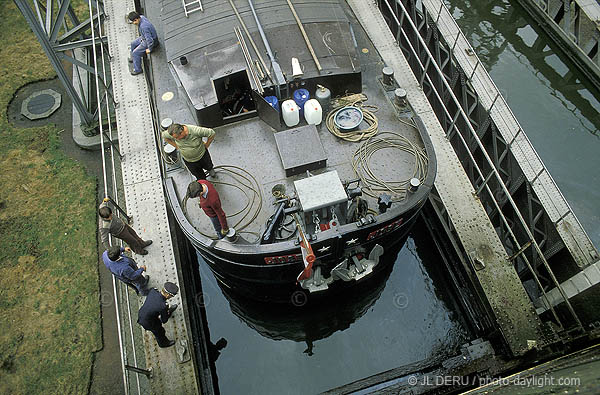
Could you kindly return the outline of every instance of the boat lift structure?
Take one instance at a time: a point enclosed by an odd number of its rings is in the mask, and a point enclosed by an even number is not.
[[[486,357],[496,358],[495,373],[514,366],[529,353],[589,335],[591,322],[599,318],[581,308],[581,295],[600,294],[600,266],[598,253],[529,141],[501,94],[441,0],[347,0],[348,5],[389,67],[400,72],[394,73],[395,83],[407,92],[407,100],[429,130],[438,159],[438,175],[430,203],[448,237],[460,264],[457,269],[468,282],[461,287],[468,287],[480,302],[478,306],[467,306],[467,311],[480,309],[488,319],[476,323],[480,334],[498,333],[502,349],[493,349],[487,339],[469,346],[448,365],[447,373],[459,366],[462,372],[476,373],[476,362]],[[143,335],[144,359],[127,350],[139,349],[131,332],[132,344],[122,349],[125,392],[134,392],[134,378],[140,393],[140,382],[153,393],[214,393],[202,331],[192,334],[186,303],[198,299],[186,289],[169,224],[170,218],[165,201],[159,157],[159,124],[152,118],[149,82],[140,77],[132,77],[128,71],[129,43],[137,33],[123,18],[138,2],[123,0],[90,1],[96,10],[86,25],[78,22],[68,0],[60,2],[34,0],[35,12],[26,1],[14,0],[33,29],[74,102],[83,122],[91,124],[91,115],[81,98],[81,93],[63,71],[61,61],[65,50],[84,48],[88,59],[95,59],[93,48],[105,50],[110,59],[110,82],[104,79],[104,86],[118,104],[116,111],[125,206],[138,227],[146,229],[159,250],[139,259],[140,264],[146,264],[154,287],[167,280],[181,284],[183,308],[166,325],[167,334],[179,342],[175,348],[159,349],[151,335]],[[338,388],[334,392],[377,388],[400,389],[407,369],[399,369]],[[136,312],[118,305],[116,314],[130,324]],[[65,15],[70,17],[75,26],[59,36]],[[71,57],[71,63],[98,75],[98,70]],[[191,21],[196,13],[187,14],[185,1],[181,9]],[[498,353],[513,361],[498,363]],[[211,1],[204,1],[203,8],[214,6]],[[303,17],[301,9],[297,9],[299,20]]]
[[[600,28],[598,24],[600,17],[600,5],[597,1],[577,0],[516,0],[528,12],[551,38],[569,57],[596,87],[600,89]]]

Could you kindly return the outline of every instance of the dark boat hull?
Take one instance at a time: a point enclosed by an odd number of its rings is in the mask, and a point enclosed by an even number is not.
[[[335,293],[366,281],[386,269],[386,265],[393,264],[393,260],[385,259],[374,267],[372,273],[359,280],[342,281],[338,279],[328,286],[327,290],[312,293],[302,288],[296,279],[305,266],[301,260],[287,263],[265,264],[265,258],[270,259],[274,255],[265,253],[245,254],[223,252],[206,246],[191,238],[194,246],[207,263],[221,285],[241,296],[263,301],[298,304],[303,304],[310,298],[317,298],[321,295]],[[367,255],[377,243],[386,251],[401,249],[423,205],[419,206],[388,221],[363,228],[357,228],[337,239],[330,238],[317,241],[312,246],[317,258],[317,264],[321,266],[324,276],[329,276],[332,269],[346,257],[355,254]],[[300,255],[300,246],[291,249],[279,251],[276,256],[282,259],[292,259]],[[324,246],[330,246],[327,254],[320,254],[319,250]],[[347,243],[353,240],[359,240],[348,247]],[[387,228],[392,230],[386,232],[379,231]]]
[[[266,305],[238,294],[226,287],[221,286],[222,291],[230,306],[232,312],[250,327],[266,338],[277,340],[290,340],[294,341],[311,343],[328,337],[337,331],[342,331],[348,328],[361,317],[374,305],[381,295],[393,269],[393,263],[397,258],[402,242],[395,247],[388,250],[382,258],[385,261],[377,272],[353,286],[350,292],[327,293],[327,298],[310,299],[303,305],[296,304],[296,306],[270,304]]]
[[[188,220],[182,208],[174,181],[170,178],[165,178],[165,189],[171,208],[183,232],[207,263],[220,283],[238,294],[260,301],[291,303],[304,303],[310,294],[311,298],[334,292],[338,289],[346,289],[384,269],[385,264],[378,264],[373,267],[371,273],[358,280],[343,281],[338,279],[329,284],[326,290],[311,292],[298,285],[297,278],[304,268],[299,243],[292,240],[265,245],[250,243],[240,240],[233,243],[225,241],[215,241],[201,234]],[[351,223],[318,234],[317,239],[310,242],[317,259],[315,264],[320,266],[324,277],[330,277],[331,271],[336,265],[353,256],[367,257],[377,244],[382,247],[384,253],[399,244],[403,244],[433,187],[437,167],[433,148],[420,119],[415,117],[429,160],[425,181],[403,201],[395,203],[387,212],[373,216],[374,221],[366,224],[359,222]]]

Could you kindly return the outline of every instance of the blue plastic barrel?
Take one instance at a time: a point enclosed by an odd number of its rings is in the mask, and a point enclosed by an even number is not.
[[[299,89],[293,92],[293,98],[300,110],[300,116],[302,117],[304,113],[304,103],[310,99],[309,92],[308,90],[304,89]]]
[[[275,96],[267,96],[263,98],[266,100],[278,113],[280,111],[279,107],[278,98]]]

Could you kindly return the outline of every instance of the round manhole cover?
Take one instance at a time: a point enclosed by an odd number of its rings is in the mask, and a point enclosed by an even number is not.
[[[61,106],[61,95],[52,89],[46,89],[46,90],[35,92],[24,100],[22,104],[21,111],[22,115],[31,120],[46,118],[56,111]]]

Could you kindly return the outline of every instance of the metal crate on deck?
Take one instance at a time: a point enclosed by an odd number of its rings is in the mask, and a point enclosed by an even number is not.
[[[338,175],[336,170],[295,181],[294,184],[299,201],[304,214],[307,233],[315,233],[314,227],[309,225],[319,226],[321,224],[326,224],[326,226],[332,226],[332,221],[338,217],[345,218],[346,212],[346,207],[348,198],[344,187]]]

